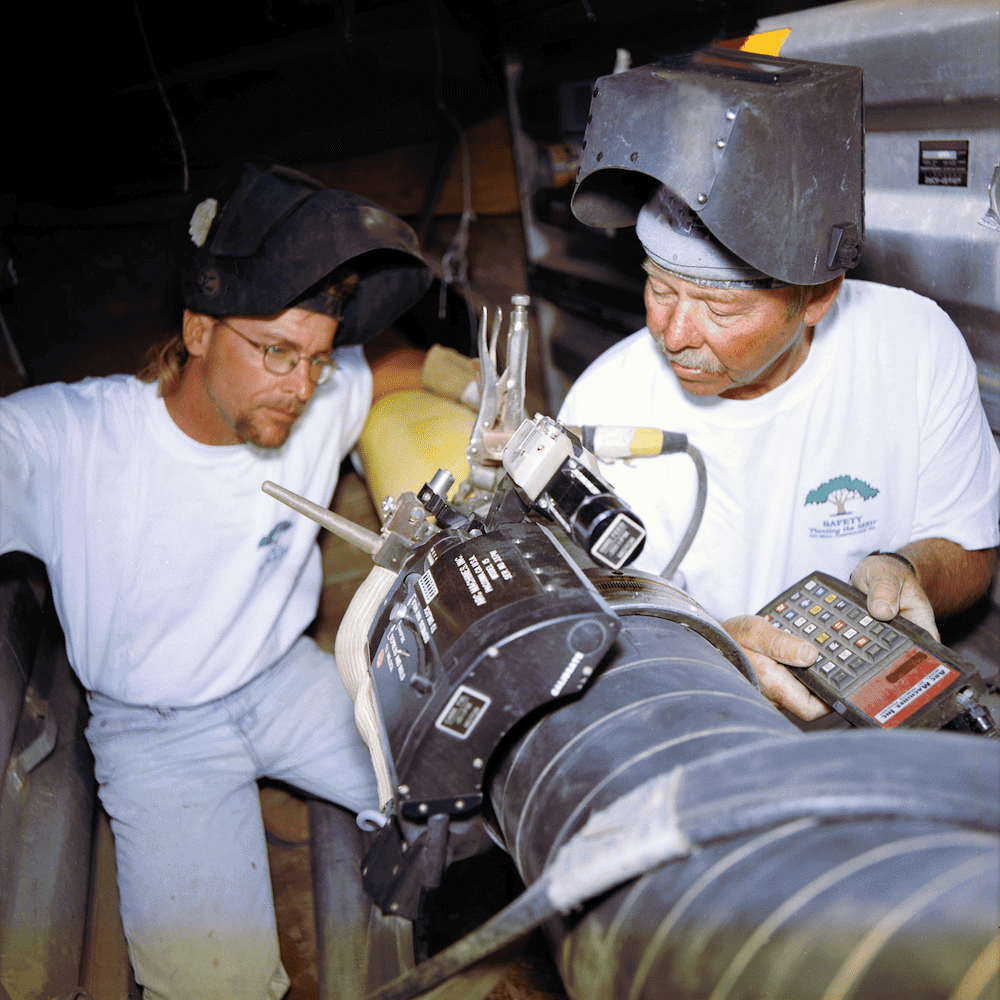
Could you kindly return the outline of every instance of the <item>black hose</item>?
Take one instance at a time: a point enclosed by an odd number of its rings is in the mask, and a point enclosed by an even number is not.
[[[691,458],[695,465],[697,473],[697,489],[695,505],[686,531],[669,562],[660,575],[667,580],[671,580],[684,557],[685,557],[698,531],[704,512],[707,495],[707,472],[703,458],[699,450],[688,442],[684,450]]]
[[[583,917],[552,917],[546,925],[568,992],[579,1000],[789,998],[904,996],[911,1000],[949,995],[980,961],[1000,919],[999,755],[993,742],[957,734],[842,731],[803,735],[747,683],[709,642],[676,622],[650,615],[626,615],[617,650],[586,695],[550,714],[527,732],[498,768],[490,792],[497,823],[526,885],[544,881],[557,855],[594,814],[650,781],[678,770],[676,820],[695,847],[588,905]]]

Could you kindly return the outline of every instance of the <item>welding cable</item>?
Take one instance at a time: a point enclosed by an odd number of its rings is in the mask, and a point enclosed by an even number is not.
[[[637,457],[654,457],[659,455],[686,452],[694,463],[697,474],[697,490],[694,508],[685,533],[668,563],[659,576],[670,581],[689,549],[698,531],[704,512],[707,495],[707,473],[703,458],[699,450],[689,442],[686,434],[664,431],[656,428],[621,425],[598,425],[579,427],[581,440],[585,448],[593,453],[599,460],[606,462]]]
[[[944,737],[952,743],[952,758],[976,756],[979,768],[959,767],[955,773],[968,779],[925,786],[926,730],[892,734],[900,765],[886,770],[886,734],[870,730],[851,734],[847,743],[842,732],[815,734],[806,743],[779,737],[748,748],[739,746],[660,774],[590,816],[582,828],[560,847],[542,873],[520,896],[476,930],[368,996],[365,1000],[410,1000],[514,942],[559,913],[566,914],[584,902],[710,842],[759,832],[803,818],[834,823],[869,817],[892,817],[949,823],[971,831],[974,837],[1000,832],[1000,801],[984,802],[981,789],[1000,782],[1000,755],[979,754],[965,736]],[[773,775],[765,786],[747,785],[746,774]],[[787,768],[792,746],[799,751],[794,769]],[[810,775],[804,788],[803,773]]]
[[[375,706],[369,667],[368,635],[375,615],[396,581],[397,572],[374,564],[366,579],[356,591],[342,619],[335,641],[335,658],[338,671],[354,704],[355,720],[359,732],[369,749],[377,782],[379,803],[384,806],[392,797],[393,791],[385,749],[382,744],[379,714]]]

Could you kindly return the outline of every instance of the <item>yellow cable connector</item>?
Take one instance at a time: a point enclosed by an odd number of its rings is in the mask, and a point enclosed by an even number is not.
[[[650,456],[661,455],[663,448],[663,433],[660,429],[645,427],[637,427],[629,444],[629,450],[633,456]]]

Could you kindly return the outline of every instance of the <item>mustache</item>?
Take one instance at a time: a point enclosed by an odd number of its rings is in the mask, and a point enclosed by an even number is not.
[[[285,413],[293,417],[298,418],[304,412],[305,404],[297,401],[292,402],[284,401],[276,401],[272,402],[262,402],[258,407],[276,410]]]
[[[675,363],[681,366],[701,371],[710,374],[723,374],[726,369],[713,357],[693,348],[689,348],[676,352],[669,351],[661,347],[661,351],[668,361]]]

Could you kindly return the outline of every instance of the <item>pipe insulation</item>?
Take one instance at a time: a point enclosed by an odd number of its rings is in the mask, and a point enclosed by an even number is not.
[[[973,736],[922,731],[902,733],[839,731],[804,734],[766,701],[707,638],[614,590],[619,584],[606,577],[597,586],[623,620],[623,629],[599,676],[583,694],[528,727],[495,768],[490,794],[496,825],[528,887],[550,873],[559,850],[597,813],[668,773],[676,790],[669,804],[690,849],[566,916],[555,915],[545,923],[568,994],[576,1000],[839,1000],[890,997],[970,999],[997,995],[997,927],[1000,921],[1000,746]],[[613,857],[641,834],[625,825],[619,846],[601,837],[584,868]]]

